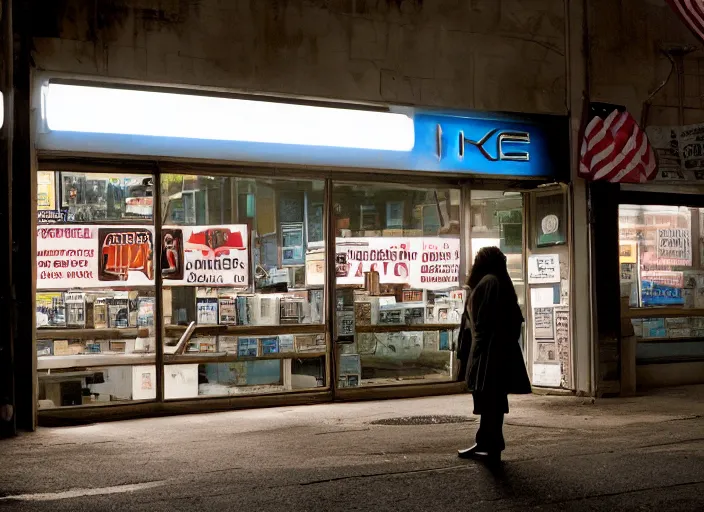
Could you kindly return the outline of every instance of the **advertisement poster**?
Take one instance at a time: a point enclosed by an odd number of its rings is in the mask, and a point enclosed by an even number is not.
[[[152,262],[153,242],[153,232],[151,227],[128,226],[114,227],[101,226],[73,225],[69,226],[38,226],[37,231],[37,289],[51,289],[104,286],[109,283],[124,285],[148,285],[153,283],[153,266]]]
[[[533,307],[534,333],[535,339],[554,339],[553,307]]]
[[[37,174],[37,210],[41,211],[48,210],[56,210],[55,183],[55,175],[54,171],[39,171]]]
[[[161,259],[162,263],[162,276],[165,285],[191,285],[195,286],[210,285],[225,285],[237,287],[247,287],[249,280],[247,225],[220,225],[222,226],[163,227],[162,232],[163,239]]]
[[[690,229],[684,228],[657,229],[657,255],[658,259],[676,260],[676,264],[684,266],[691,266],[692,262],[692,248],[691,233]]]
[[[695,125],[672,126],[650,126],[645,130],[656,153],[658,161],[658,172],[656,180],[661,181],[699,181],[704,179],[704,124],[693,124]]]
[[[152,283],[154,278],[152,257],[153,249],[153,233],[150,228],[134,227],[124,227],[114,228],[98,227],[99,255],[99,281],[118,281],[134,285],[147,285]]]
[[[336,273],[338,285],[364,285],[364,272],[379,271],[380,284],[408,284],[413,288],[436,289],[444,289],[459,286],[460,240],[455,238],[409,238],[372,237],[368,238],[336,238]]]

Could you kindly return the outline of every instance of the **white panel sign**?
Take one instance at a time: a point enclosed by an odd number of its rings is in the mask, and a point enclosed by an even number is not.
[[[132,285],[136,286],[153,284],[153,229],[148,226],[63,225],[59,226],[42,225],[37,227],[37,289],[48,289],[82,288]]]
[[[528,284],[548,284],[560,282],[560,274],[559,255],[555,254],[548,254],[544,255],[533,255],[528,258]]]
[[[561,378],[560,363],[551,363],[553,364],[545,363],[533,363],[533,377],[532,384],[536,386],[555,387],[559,387],[561,383]]]
[[[338,285],[359,285],[364,283],[364,272],[378,271],[381,284],[408,284],[413,288],[436,289],[445,289],[459,286],[460,242],[458,238],[425,238],[372,237],[368,238],[336,238],[336,273]]]

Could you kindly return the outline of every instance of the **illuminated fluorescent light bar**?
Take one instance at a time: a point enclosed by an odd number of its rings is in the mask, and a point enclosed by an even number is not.
[[[148,91],[59,84],[49,84],[45,90],[44,116],[49,130],[58,131],[230,141],[365,149],[408,152],[412,150],[415,142],[413,120],[405,114],[337,108]]]
[[[3,127],[4,123],[4,96],[1,90],[0,93],[0,129]]]

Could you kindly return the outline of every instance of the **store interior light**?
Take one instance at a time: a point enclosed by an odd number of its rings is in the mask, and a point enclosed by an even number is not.
[[[4,96],[1,90],[0,93],[0,128],[1,130],[4,124]]]
[[[412,151],[415,142],[413,119],[406,115],[397,113],[304,105],[206,96],[52,83],[44,88],[44,115],[48,130],[57,131],[214,140],[399,151]]]

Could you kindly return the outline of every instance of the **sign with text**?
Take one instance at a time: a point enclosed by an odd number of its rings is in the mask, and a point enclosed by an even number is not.
[[[336,243],[336,272],[338,285],[364,285],[364,272],[378,271],[381,284],[408,284],[413,288],[436,289],[444,289],[459,286],[460,242],[458,238],[439,238],[369,237],[371,238],[337,238]]]
[[[209,285],[224,285],[238,287],[247,287],[249,282],[248,239],[246,225],[222,225],[218,226],[165,226],[162,230],[162,276],[165,286],[186,285],[198,286]]]
[[[554,332],[553,307],[533,307],[533,330],[535,339],[554,339]]]
[[[37,289],[81,288],[106,286],[110,283],[117,285],[148,285],[153,283],[153,232],[151,227],[132,226],[65,225],[61,226],[38,226],[37,231]]]
[[[692,252],[691,231],[687,228],[667,228],[667,229],[657,229],[657,255],[659,259],[677,260],[678,264],[689,266],[692,264]]]
[[[560,274],[559,255],[555,254],[548,254],[544,255],[533,255],[528,258],[528,284],[548,284],[560,282]]]

